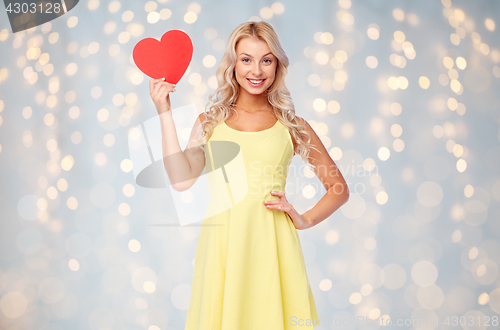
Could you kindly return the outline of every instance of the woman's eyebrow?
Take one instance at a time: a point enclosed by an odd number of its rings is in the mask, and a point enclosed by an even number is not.
[[[252,58],[254,57],[250,55],[245,53],[240,53],[240,55],[245,55],[250,57]],[[262,56],[263,57],[267,56],[268,55],[273,53],[271,52],[268,53]]]

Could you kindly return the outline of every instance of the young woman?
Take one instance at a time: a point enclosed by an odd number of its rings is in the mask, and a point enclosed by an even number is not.
[[[302,230],[314,226],[327,218],[349,199],[349,191],[346,182],[317,135],[307,121],[295,115],[295,109],[285,82],[289,61],[272,26],[263,21],[242,23],[230,34],[225,53],[217,71],[218,89],[209,96],[208,110],[200,114],[191,132],[191,138],[185,150],[181,151],[171,114],[169,93],[175,91],[174,86],[159,79],[150,81],[150,92],[160,117],[163,139],[164,165],[174,188],[179,191],[184,191],[193,185],[207,165],[207,173],[222,168],[224,180],[208,180],[210,192],[228,191],[231,203],[225,210],[203,220],[196,252],[190,304],[185,330],[251,330],[311,329],[319,324],[318,315],[308,279],[297,229]],[[284,190],[290,162],[296,153],[311,166],[327,191],[315,207],[300,215],[287,200]],[[235,144],[243,160],[226,166],[230,159],[227,153],[214,152],[217,142],[224,142],[222,150],[230,150]]]

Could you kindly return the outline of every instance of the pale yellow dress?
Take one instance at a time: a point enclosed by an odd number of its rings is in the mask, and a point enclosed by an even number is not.
[[[207,179],[210,196],[210,202],[206,215],[215,208],[226,207],[224,211],[203,219],[196,252],[191,294],[185,330],[265,330],[312,329],[319,324],[317,311],[307,275],[299,237],[289,215],[284,211],[267,209],[262,201],[280,198],[269,193],[274,190],[284,191],[290,163],[294,154],[293,144],[287,128],[278,120],[272,128],[256,132],[243,132],[229,127],[223,122],[216,126],[207,144],[205,154]]]

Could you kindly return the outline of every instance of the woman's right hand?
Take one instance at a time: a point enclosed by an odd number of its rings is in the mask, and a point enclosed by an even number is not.
[[[150,95],[154,103],[158,113],[160,115],[169,111],[171,111],[171,104],[169,94],[171,92],[175,92],[175,85],[169,83],[164,81],[164,77],[159,79],[151,79],[149,84],[150,86]]]

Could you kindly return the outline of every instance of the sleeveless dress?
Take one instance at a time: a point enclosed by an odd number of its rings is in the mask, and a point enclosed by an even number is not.
[[[278,209],[269,209],[264,205],[263,200],[279,200],[278,196],[271,195],[270,191],[284,191],[290,163],[294,154],[292,139],[287,128],[278,120],[273,127],[262,131],[246,132],[232,129],[223,122],[216,126],[205,147],[205,160],[210,202],[201,227],[195,258],[190,303],[184,330],[275,330],[312,329],[319,324],[318,315],[307,275],[299,237],[290,217],[287,213]]]

